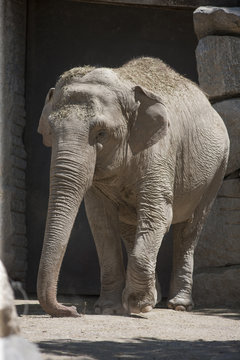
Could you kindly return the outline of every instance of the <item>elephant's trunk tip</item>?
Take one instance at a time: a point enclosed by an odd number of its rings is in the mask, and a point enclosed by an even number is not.
[[[78,312],[76,307],[74,306],[69,307],[64,305],[57,302],[57,299],[53,304],[51,301],[51,303],[47,301],[42,297],[38,295],[38,299],[41,306],[44,311],[50,315],[54,317],[79,317],[83,316],[79,313]]]

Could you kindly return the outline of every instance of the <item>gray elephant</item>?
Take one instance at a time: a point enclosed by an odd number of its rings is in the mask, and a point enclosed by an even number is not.
[[[229,139],[223,121],[212,107],[203,92],[193,83],[178,74],[158,59],[140,58],[131,61],[119,68],[105,68],[79,67],[66,72],[59,78],[55,89],[49,89],[38,130],[43,136],[44,143],[52,148],[48,213],[43,248],[39,269],[37,286],[38,298],[43,309],[52,316],[78,316],[76,308],[63,306],[56,299],[58,275],[74,221],[81,202],[84,196],[87,214],[97,249],[101,272],[101,295],[95,306],[96,312],[108,314],[149,312],[157,303],[156,277],[155,272],[157,256],[163,238],[172,223],[174,240],[173,266],[168,306],[176,310],[190,310],[193,305],[191,294],[194,250],[205,220],[223,179],[228,159]],[[121,239],[123,239],[128,255],[128,266],[125,274],[122,256]]]

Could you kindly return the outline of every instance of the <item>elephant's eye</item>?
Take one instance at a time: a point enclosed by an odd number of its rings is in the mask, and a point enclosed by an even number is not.
[[[103,129],[99,131],[98,132],[96,136],[96,140],[97,142],[101,142],[105,139],[107,134],[106,131],[107,130],[103,130]]]

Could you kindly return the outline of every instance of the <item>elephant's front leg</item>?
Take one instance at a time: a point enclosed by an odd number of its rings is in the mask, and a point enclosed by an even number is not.
[[[125,312],[122,306],[122,294],[125,284],[125,271],[123,263],[122,251],[119,227],[118,214],[117,210],[114,204],[95,188],[91,188],[87,193],[85,197],[85,203],[87,215],[93,235],[99,259],[101,279],[101,290],[100,297],[95,305],[95,312],[99,314],[121,314]]]
[[[136,234],[136,226],[120,222],[120,229],[121,237],[124,243],[127,253],[128,256],[132,253],[135,242]],[[161,301],[162,296],[161,293],[161,289],[157,273],[155,273],[155,279],[156,279],[155,283],[157,294],[157,303]]]
[[[163,238],[170,226],[172,219],[172,206],[163,200],[159,202],[156,208],[151,207],[147,208],[142,207],[138,215],[138,222],[135,240],[132,250],[128,255],[128,262],[126,284],[123,294],[123,305],[128,313],[138,313],[151,311],[158,301],[158,293],[156,287],[156,275],[155,275],[157,256]]]

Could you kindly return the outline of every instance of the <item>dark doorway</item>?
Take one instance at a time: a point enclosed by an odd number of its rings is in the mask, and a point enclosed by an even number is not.
[[[103,66],[116,67],[134,57],[145,55],[159,57],[173,67],[182,74],[196,82],[197,77],[195,59],[195,50],[197,42],[193,29],[191,10],[174,10],[150,7],[124,6],[115,6],[63,0],[29,0],[28,19],[27,80],[27,124],[25,134],[25,144],[28,156],[27,181],[27,233],[29,244],[28,279],[27,284],[28,292],[35,292],[37,272],[44,233],[48,198],[48,189],[50,158],[51,153],[50,149],[43,146],[41,137],[37,132],[38,122],[48,89],[54,85],[59,75],[69,68],[86,64]],[[59,285],[59,292],[66,294],[99,294],[99,271],[96,252],[84,209],[82,205],[75,223],[62,268]],[[171,236],[167,237],[160,251],[158,266],[163,293],[167,295],[171,263]]]

